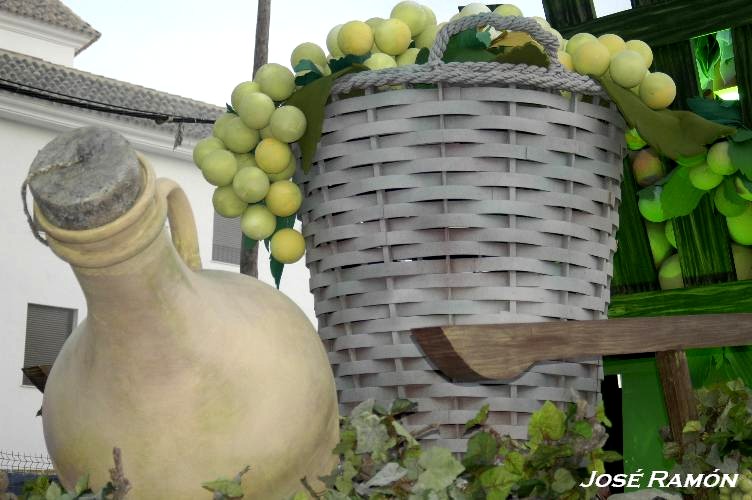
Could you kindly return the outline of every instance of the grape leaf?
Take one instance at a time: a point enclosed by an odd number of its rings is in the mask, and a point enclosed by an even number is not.
[[[551,489],[555,492],[561,494],[566,492],[574,488],[577,484],[570,471],[566,469],[562,468],[557,468],[554,474],[554,479],[551,485]]]
[[[519,474],[510,471],[506,464],[502,464],[485,471],[479,478],[481,484],[486,491],[487,499],[493,499],[506,500],[516,482],[521,478]]]
[[[392,425],[397,435],[402,436],[410,447],[417,446],[419,445],[418,441],[414,438],[410,432],[398,421],[392,421]]]
[[[468,470],[491,466],[493,465],[498,449],[498,444],[492,435],[487,432],[479,432],[473,436],[469,441],[467,451],[462,462],[464,467]]]
[[[660,195],[661,204],[664,215],[668,218],[673,218],[690,214],[698,205],[705,192],[693,186],[689,179],[689,168],[680,166],[674,169],[671,173],[669,180],[663,184],[663,188]]]
[[[412,401],[405,399],[401,398],[393,401],[388,412],[390,416],[395,416],[416,411],[418,406],[417,402]]]
[[[482,43],[485,48],[489,47],[491,43],[491,35],[490,31],[484,30],[480,31],[476,31],[476,39],[481,43]]]
[[[363,401],[353,408],[351,412],[350,417],[353,419],[363,414],[372,413],[375,403],[374,399],[368,399]]]
[[[229,498],[243,498],[243,491],[241,485],[236,481],[228,479],[219,479],[217,480],[203,483],[202,487],[212,492],[220,493]]]
[[[487,420],[489,413],[490,408],[488,404],[484,404],[481,408],[476,415],[472,419],[465,423],[465,432],[477,426],[483,425]]]
[[[363,492],[359,491],[359,493],[364,494],[371,488],[385,486],[401,479],[407,474],[407,469],[402,467],[397,463],[391,462],[388,463],[363,485]]]
[[[595,415],[598,422],[602,423],[607,428],[612,426],[611,421],[607,417],[605,413],[605,409],[603,401],[599,401],[596,407],[596,411]]]
[[[356,477],[357,471],[353,465],[350,461],[345,461],[343,465],[342,473],[336,478],[335,483],[335,488],[340,492],[344,494],[349,494],[353,489],[353,484],[352,480]]]
[[[416,57],[416,59],[415,63],[418,64],[424,64],[428,62],[428,57],[429,59],[430,52],[428,48],[421,48]]]
[[[487,46],[484,42],[479,39],[475,28],[471,28],[460,32],[452,36],[448,42],[442,58],[443,62],[489,62],[494,60],[495,55],[486,50]]]
[[[533,66],[548,67],[549,63],[548,57],[533,41],[524,45],[518,47],[514,47],[499,54],[495,58],[496,62],[514,64],[525,64],[529,66]]]
[[[593,433],[593,427],[588,421],[580,420],[574,423],[573,431],[577,434],[587,439],[591,438]]]
[[[419,460],[419,465],[424,469],[418,478],[414,488],[415,492],[428,491],[440,491],[446,489],[465,470],[460,462],[452,456],[451,452],[448,448],[433,447],[423,452]]]
[[[332,74],[345,70],[350,67],[354,65],[360,65],[366,60],[370,57],[370,53],[362,56],[349,55],[336,59],[329,60],[329,64]]]
[[[298,63],[294,68],[293,71],[297,73],[299,72],[308,71],[315,72],[321,75],[321,72],[318,66],[312,61],[308,59],[301,59]]]
[[[371,414],[362,414],[352,420],[352,422],[357,434],[357,442],[356,453],[377,453],[383,450],[390,439],[387,429],[381,422],[381,420],[377,415]]]
[[[565,414],[550,401],[546,401],[541,408],[532,414],[529,424],[529,432],[531,445],[536,445],[545,439],[558,440],[562,438],[565,432],[566,428],[565,422],[566,418]]]
[[[617,452],[613,451],[604,451],[601,458],[602,461],[607,463],[614,462],[622,461],[623,459],[622,455]]]
[[[601,77],[598,81],[606,91],[611,99],[617,106],[629,126],[637,129],[641,137],[661,155],[677,160],[684,157],[694,157],[707,152],[706,145],[711,144],[720,138],[732,135],[736,131],[732,127],[721,125],[707,120],[689,111],[653,110],[646,106],[641,99],[630,91],[616,84],[607,77]]]

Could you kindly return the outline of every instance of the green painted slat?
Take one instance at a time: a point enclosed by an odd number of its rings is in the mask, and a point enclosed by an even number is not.
[[[735,280],[728,230],[724,217],[714,211],[712,199],[706,195],[695,210],[690,215],[674,219],[674,227],[685,286],[695,286],[716,283],[722,283]]]
[[[611,285],[612,293],[616,294],[640,292],[658,289],[657,274],[653,265],[653,261],[648,239],[638,207],[636,194],[637,188],[631,168],[629,164],[629,159],[625,159],[624,164],[623,179],[621,187],[622,200],[619,208],[620,220],[620,226],[616,234],[617,239],[620,243],[614,258],[614,275]]]
[[[644,317],[665,316],[689,314],[752,313],[752,280],[721,283],[704,286],[672,290],[648,292],[612,296],[608,314],[609,318]]]
[[[735,64],[743,119],[746,126],[752,129],[752,23],[732,29],[732,40],[734,48]]]
[[[593,0],[569,0],[565,2],[560,0],[543,0],[543,5],[546,18],[552,26],[558,30],[562,28],[580,24],[595,19],[596,15]]]
[[[559,30],[566,39],[579,32],[587,32],[597,35],[608,33],[615,33],[627,39],[640,39],[654,47],[688,40],[697,36],[752,23],[752,2],[748,0],[725,0],[710,2],[703,0],[670,0],[664,3],[643,6],[591,20],[576,25],[564,26]]]

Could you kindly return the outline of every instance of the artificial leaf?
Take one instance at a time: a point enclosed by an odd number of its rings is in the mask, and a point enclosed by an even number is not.
[[[423,468],[423,472],[419,476],[414,488],[416,492],[425,491],[440,491],[445,489],[465,470],[459,461],[453,457],[451,451],[445,448],[435,447],[424,451],[419,460],[419,465]]]
[[[476,34],[476,39],[486,48],[490,46],[491,42],[491,34],[490,32],[486,30],[481,30],[483,31],[477,31]]]
[[[279,289],[284,268],[284,264],[279,262],[275,258],[270,255],[270,268],[271,274],[274,279],[276,288]]]
[[[529,66],[549,67],[549,63],[548,56],[539,47],[534,41],[521,46],[512,48],[503,52],[495,57],[495,61],[499,63],[520,64],[525,64]]]
[[[748,179],[752,179],[752,140],[740,141],[738,142],[734,140],[729,141],[728,152],[732,165],[736,166]]]
[[[540,443],[543,439],[558,440],[562,438],[566,430],[566,426],[565,422],[566,418],[564,412],[559,409],[550,401],[546,401],[541,408],[532,414],[528,427],[531,443]]]
[[[463,31],[452,36],[447,44],[446,48],[442,57],[442,60],[447,63],[452,62],[489,62],[494,60],[495,55],[486,50],[486,46],[483,41],[478,39],[476,30],[472,28]]]
[[[707,152],[706,145],[711,144],[723,137],[729,136],[736,132],[734,128],[711,122],[691,112],[686,111],[652,110],[643,103],[641,99],[629,90],[617,85],[607,77],[600,77],[599,82],[619,109],[629,126],[637,129],[643,139],[655,149],[659,154],[675,160],[681,157],[693,157]]]
[[[90,491],[89,486],[89,474],[87,473],[80,477],[76,483],[74,490],[76,495],[80,495],[88,491]]]
[[[303,59],[295,66],[294,70],[296,74],[301,73],[295,77],[295,84],[298,86],[305,86],[314,81],[322,77],[323,75],[320,68],[312,61],[307,59]]]
[[[535,42],[535,41],[528,33],[516,31],[504,31],[502,34],[495,38],[489,46],[493,48],[502,48],[521,47],[528,43]]]
[[[705,192],[693,186],[690,181],[689,176],[689,167],[677,167],[671,174],[670,178],[662,187],[660,198],[663,214],[668,218],[673,218],[690,214],[698,205]]]
[[[472,419],[465,423],[465,432],[477,426],[483,425],[487,420],[489,413],[490,408],[489,404],[484,404],[478,412]]]
[[[562,468],[557,468],[554,474],[554,479],[551,484],[551,488],[555,493],[562,494],[570,490],[575,487],[577,483],[569,470]]]
[[[293,71],[297,73],[299,72],[308,71],[316,72],[321,74],[321,71],[317,65],[312,61],[308,59],[301,59],[298,63],[294,68]]]
[[[202,487],[212,492],[220,493],[229,498],[243,498],[243,491],[241,485],[236,481],[228,479],[219,479],[217,480],[203,483]]]
[[[366,67],[348,65],[337,71],[332,68],[333,73],[318,79],[295,92],[291,97],[287,99],[286,104],[294,106],[300,109],[306,117],[306,130],[298,142],[302,155],[301,165],[304,172],[308,172],[312,164],[316,149],[321,136],[324,117],[324,108],[329,99],[330,93],[334,80],[346,74],[357,71],[361,71]]]
[[[356,65],[360,65],[371,56],[367,54],[360,56],[350,55],[344,56],[338,59],[329,60],[329,64],[332,74],[334,74],[347,69]]]
[[[687,99],[689,110],[708,120],[725,125],[740,127],[742,126],[741,108],[738,101],[711,100],[699,97],[692,97]]]
[[[495,438],[489,432],[479,432],[473,436],[468,442],[467,451],[463,459],[462,463],[465,468],[469,470],[483,467],[492,466],[496,457],[498,449],[498,445]]]
[[[237,113],[232,106],[228,103],[226,103],[226,110],[228,113],[237,114]]]
[[[300,87],[304,87],[317,80],[323,77],[321,74],[313,71],[310,71],[303,74],[296,76],[294,81],[296,86]]]
[[[744,128],[739,128],[734,135],[730,136],[731,141],[738,142],[744,142],[752,139],[752,130]]]
[[[625,133],[625,138],[627,145],[629,149],[635,151],[643,149],[647,144],[642,138],[639,133],[636,129],[632,128]]]
[[[424,47],[420,49],[420,50],[416,56],[415,64],[424,64],[428,62],[430,51],[429,49]]]

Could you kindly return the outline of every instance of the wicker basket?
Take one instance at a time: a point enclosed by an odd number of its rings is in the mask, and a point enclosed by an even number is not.
[[[540,363],[516,380],[490,384],[457,384],[444,379],[423,355],[408,333],[412,328],[444,325],[603,319],[606,315],[617,225],[622,167],[623,120],[613,105],[598,95],[563,97],[556,88],[575,91],[584,87],[599,95],[600,89],[591,79],[564,72],[557,63],[548,70],[491,63],[441,63],[437,58],[452,33],[480,24],[529,32],[555,53],[555,39],[526,18],[513,20],[483,15],[449,24],[439,35],[427,68],[416,66],[360,74],[338,81],[338,92],[363,87],[366,95],[333,100],[326,108],[323,133],[311,172],[299,178],[305,199],[301,213],[319,329],[335,373],[342,412],[370,397],[384,403],[400,397],[418,401],[419,410],[406,421],[411,428],[439,423],[439,432],[427,438],[460,453],[466,448],[462,425],[485,403],[491,404],[489,422],[501,433],[524,439],[529,415],[545,400],[570,401],[577,396],[596,402],[602,373],[599,360]],[[479,77],[490,83],[463,88],[448,82],[459,69],[471,83]],[[435,82],[435,88],[382,89],[386,85],[405,83]],[[524,85],[503,83],[522,74],[539,78]]]

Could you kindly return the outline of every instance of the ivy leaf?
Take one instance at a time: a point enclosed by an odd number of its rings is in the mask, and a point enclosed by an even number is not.
[[[416,411],[418,407],[418,403],[407,399],[400,398],[393,401],[388,412],[392,417],[408,413],[412,413]]]
[[[406,451],[403,457],[402,464],[407,470],[407,479],[411,481],[416,481],[422,471],[419,463],[422,453],[422,449],[415,447],[417,448],[411,448]]]
[[[297,90],[291,97],[287,99],[286,104],[296,106],[304,113],[307,123],[306,130],[298,142],[302,155],[301,163],[303,171],[307,173],[311,166],[322,131],[325,106],[329,99],[330,93],[334,80],[348,73],[356,71],[362,71],[366,67],[355,67],[350,64],[345,64],[339,71],[334,68],[339,67],[339,63],[355,56],[350,56],[334,61],[329,61],[332,68],[332,74],[320,78]]]
[[[89,475],[90,474],[86,473],[78,479],[74,489],[75,494],[78,496],[82,495],[83,493],[90,492],[89,483]]]
[[[294,494],[294,496],[289,500],[311,500],[311,499],[307,492],[303,491],[298,491],[298,492]]]
[[[611,450],[602,452],[601,461],[608,463],[614,462],[618,462],[624,460],[621,454],[617,452]]]
[[[689,177],[689,167],[680,167],[674,168],[668,181],[664,184],[660,197],[663,213],[666,218],[673,218],[690,214],[697,206],[705,193],[705,191],[698,189],[691,184]]]
[[[562,468],[557,468],[554,474],[554,479],[551,485],[551,489],[558,494],[562,494],[574,488],[577,484],[570,471],[566,469]]]
[[[402,467],[397,463],[391,462],[388,463],[368,481],[363,486],[366,491],[370,488],[375,487],[380,487],[388,485],[401,479],[407,474],[407,469]]]
[[[340,440],[333,450],[332,453],[336,455],[344,455],[348,451],[354,450],[356,445],[357,439],[357,435],[355,430],[351,428],[345,428],[340,431]]]
[[[419,460],[419,465],[424,469],[415,485],[414,489],[416,492],[427,491],[440,491],[444,490],[453,483],[456,478],[464,471],[464,467],[454,458],[449,450],[445,448],[435,447],[427,450],[422,454]]]
[[[517,474],[512,472],[503,464],[495,467],[483,472],[479,478],[480,482],[487,494],[487,499],[492,499],[506,500],[515,484],[521,477]]]
[[[383,451],[388,445],[390,438],[386,426],[382,424],[381,419],[377,415],[371,414],[362,414],[355,418],[352,422],[357,434],[357,446],[355,452],[360,454],[363,453],[378,453]]]
[[[393,420],[391,424],[398,435],[404,438],[408,446],[411,447],[419,446],[418,442],[408,430],[397,420]]]
[[[602,423],[607,428],[612,426],[611,421],[607,417],[605,413],[605,409],[603,401],[599,401],[596,407],[596,411],[595,415],[598,422]]]
[[[545,489],[545,484],[542,480],[538,479],[526,479],[518,482],[518,487],[517,494],[519,498],[526,498],[532,496],[533,492],[536,488],[540,488]]]
[[[350,417],[353,419],[363,414],[372,413],[375,403],[374,399],[368,399],[363,401],[353,408],[351,412]]]
[[[470,420],[465,424],[465,432],[475,427],[483,425],[487,420],[489,413],[489,404],[484,404],[481,408],[477,414]]]
[[[58,500],[62,496],[63,492],[59,484],[54,482],[49,485],[46,491],[45,496],[45,500]]]
[[[693,157],[707,152],[706,145],[711,144],[722,137],[730,136],[735,132],[734,128],[711,122],[689,111],[653,110],[648,107],[631,91],[616,84],[607,77],[603,77],[598,80],[622,114],[629,126],[637,129],[643,139],[655,149],[659,154],[675,160],[685,157]]]
[[[489,432],[480,432],[471,437],[468,443],[468,447],[462,463],[465,468],[469,470],[490,466],[494,464],[498,449],[498,445],[495,438]]]
[[[202,487],[207,490],[216,493],[220,493],[229,498],[243,498],[243,491],[241,485],[236,481],[228,479],[218,479],[218,480],[207,482],[202,484]]]
[[[593,432],[593,428],[589,421],[580,420],[580,421],[575,422],[573,429],[575,433],[587,439],[591,439]]]
[[[335,480],[335,486],[336,490],[346,495],[350,493],[353,489],[353,484],[352,480],[356,477],[357,471],[350,461],[344,461],[342,472]]]
[[[748,140],[744,141],[737,141],[733,140],[729,142],[728,152],[732,165],[738,166],[740,171],[749,179],[752,179],[752,140]]]
[[[532,414],[528,428],[531,444],[535,443],[539,443],[545,439],[558,440],[562,438],[565,432],[566,428],[565,422],[566,418],[564,412],[559,409],[550,401],[546,401],[540,409]]]

